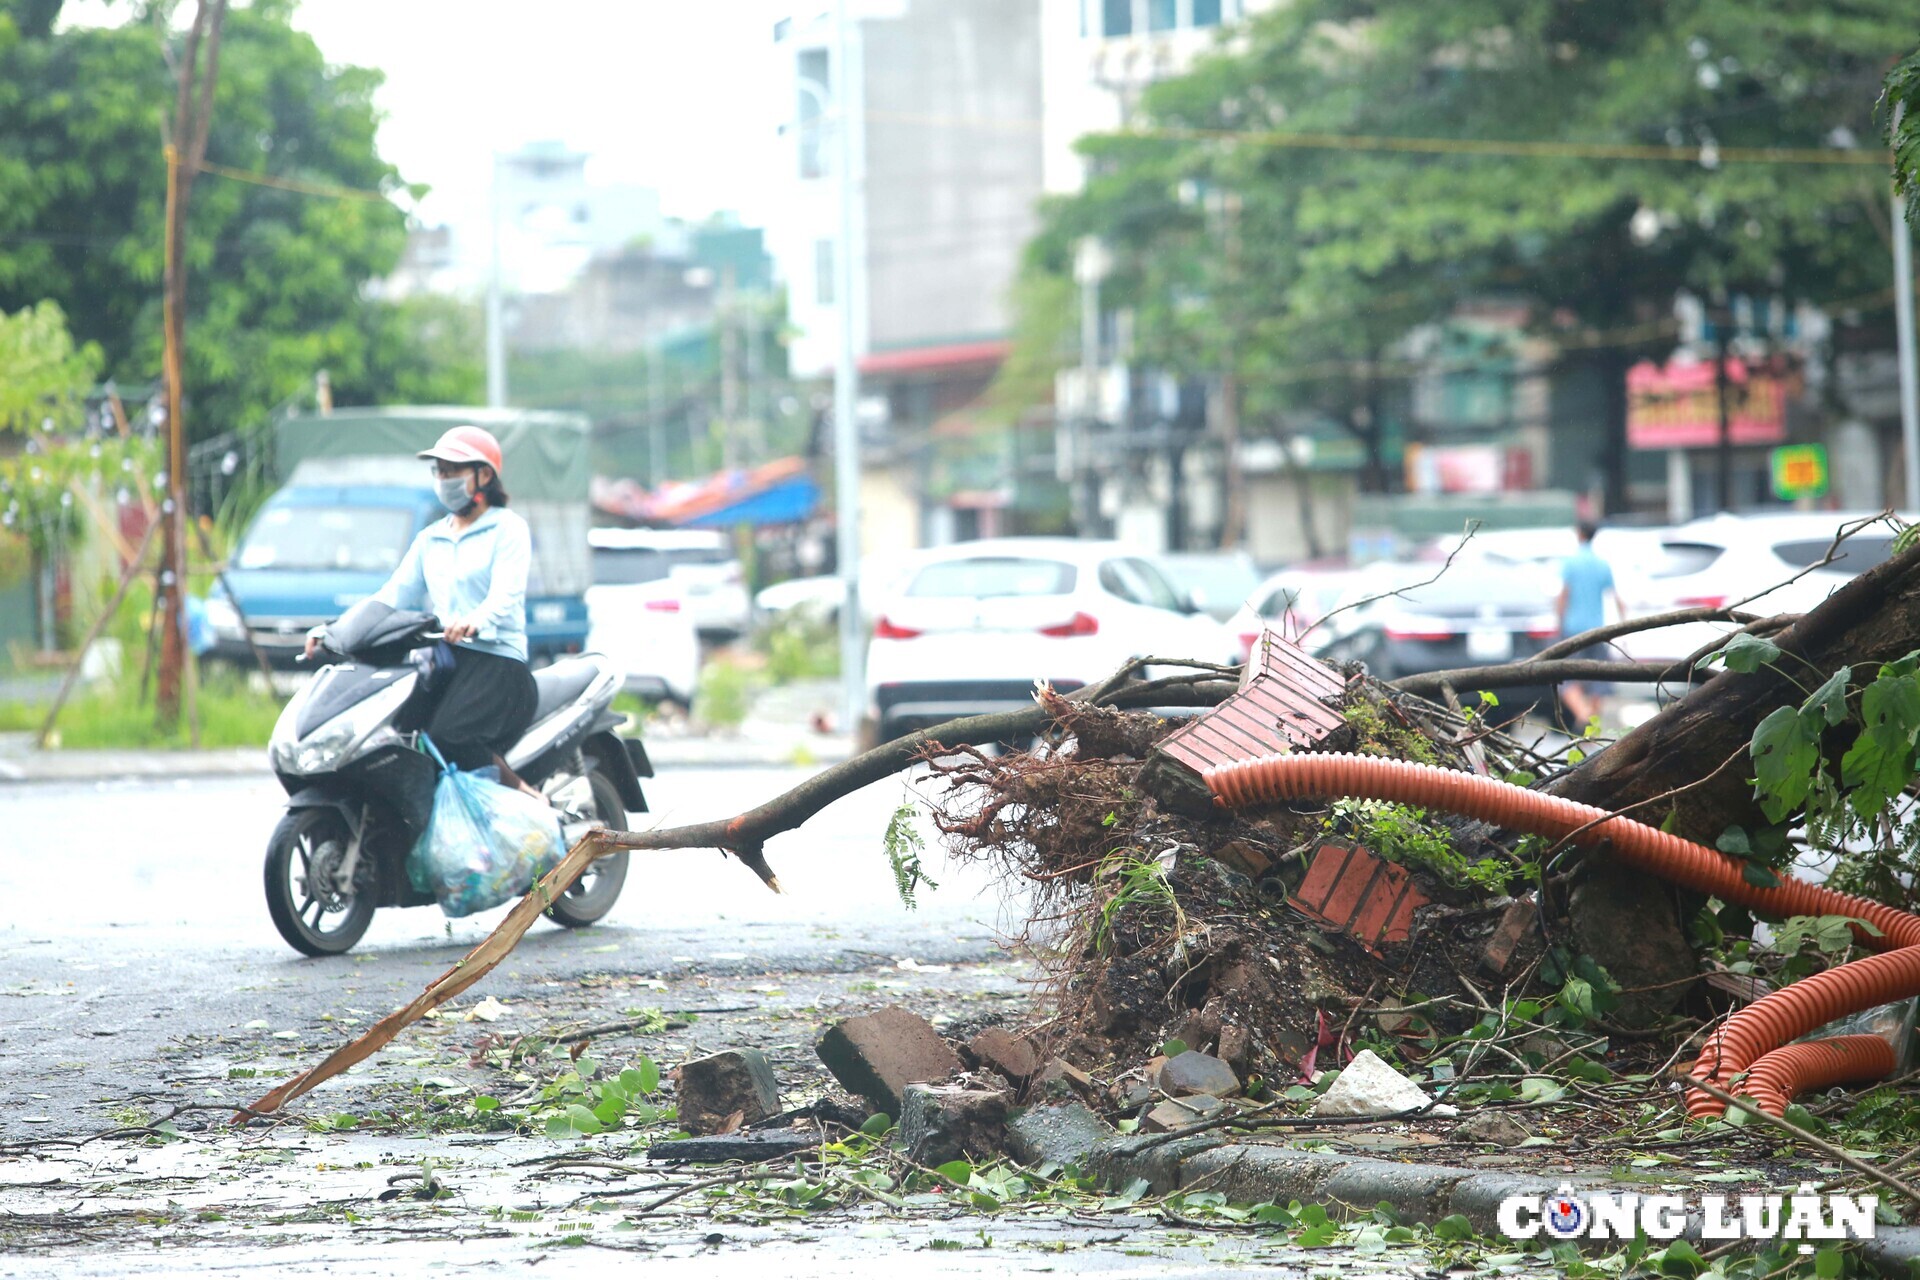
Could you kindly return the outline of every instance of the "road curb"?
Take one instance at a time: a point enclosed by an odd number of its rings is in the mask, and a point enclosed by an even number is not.
[[[1385,1201],[1406,1224],[1431,1225],[1450,1215],[1464,1216],[1480,1234],[1499,1236],[1497,1213],[1502,1200],[1517,1195],[1546,1197],[1566,1183],[1577,1189],[1620,1189],[1620,1184],[1604,1173],[1571,1173],[1545,1177],[1501,1171],[1386,1160],[1368,1156],[1298,1149],[1279,1142],[1236,1140],[1204,1135],[1172,1141],[1135,1137],[1107,1140],[1091,1153],[1088,1170],[1116,1187],[1143,1178],[1156,1195],[1180,1190],[1221,1192],[1234,1202],[1319,1204],[1334,1216],[1365,1214]],[[1859,1256],[1879,1274],[1894,1280],[1910,1280],[1920,1273],[1920,1227],[1881,1227],[1873,1240],[1864,1242]],[[1702,1223],[1698,1213],[1690,1214],[1682,1237],[1699,1246]],[[1617,1243],[1594,1241],[1594,1251],[1611,1251]]]

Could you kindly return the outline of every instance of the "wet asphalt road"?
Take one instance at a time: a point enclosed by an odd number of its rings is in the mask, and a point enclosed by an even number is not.
[[[305,959],[281,942],[266,913],[261,882],[262,851],[281,811],[278,788],[265,778],[0,787],[0,1078],[27,1106],[0,1108],[0,1138],[98,1131],[109,1101],[155,1087],[180,1039],[222,1036],[260,1019],[285,1027],[348,1008],[376,1017],[403,1003],[486,934],[507,908],[449,922],[433,907],[379,912],[366,938],[348,957]],[[775,896],[741,865],[710,850],[635,855],[621,900],[599,927],[573,933],[541,921],[483,990],[610,972],[652,975],[856,972],[906,956],[930,963],[994,957],[1002,901],[982,870],[928,864],[942,887],[921,892],[918,911],[907,913],[896,896],[880,837],[904,787],[897,778],[836,803],[802,830],[771,841],[766,851],[787,892]],[[647,784],[655,821],[676,823],[729,815],[778,794],[807,775],[801,769],[717,769],[666,773]]]
[[[671,1277],[957,1276],[1212,1277],[1258,1271],[1292,1277],[1430,1276],[1447,1263],[1417,1248],[1295,1248],[1282,1235],[1172,1229],[1155,1214],[1044,1207],[988,1217],[937,1206],[889,1216],[876,1206],[746,1221],[709,1216],[689,1197],[675,1213],[633,1224],[619,1218],[626,1201],[569,1209],[594,1187],[591,1169],[554,1183],[523,1163],[553,1143],[496,1134],[360,1134],[300,1126],[224,1131],[201,1113],[190,1142],[4,1145],[109,1128],[119,1107],[250,1095],[267,1077],[295,1069],[409,998],[480,939],[506,908],[449,924],[432,908],[384,912],[350,957],[304,960],[282,944],[265,914],[259,865],[281,798],[267,778],[0,789],[0,1278],[329,1274],[363,1276],[519,1275],[536,1266],[597,1275],[642,1264]],[[789,893],[776,898],[742,867],[711,852],[657,854],[634,866],[620,902],[602,926],[572,934],[544,922],[461,1005],[491,994],[511,1002],[510,1029],[594,1010],[589,1022],[619,1014],[621,1004],[748,1002],[740,1022],[700,1018],[688,1036],[740,1037],[749,1018],[773,1057],[790,1076],[809,1057],[817,1013],[893,999],[959,1016],[1022,1003],[1021,971],[995,944],[1008,915],[983,870],[926,859],[938,883],[910,914],[897,902],[880,837],[904,790],[898,778],[848,798],[766,850]],[[311,1121],[427,1071],[456,1072],[485,1024],[425,1025],[297,1107]],[[726,816],[774,795],[805,776],[798,769],[674,771],[649,787],[667,822]],[[396,1180],[416,1179],[424,1158],[457,1190],[455,1200],[428,1206],[376,1196]],[[627,1159],[611,1134],[596,1149]]]

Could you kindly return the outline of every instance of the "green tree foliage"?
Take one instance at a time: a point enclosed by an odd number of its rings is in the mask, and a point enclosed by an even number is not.
[[[0,239],[0,311],[52,298],[62,305],[77,336],[101,348],[107,373],[133,384],[152,379],[159,365],[165,161],[160,139],[174,99],[162,25],[134,13],[123,26],[53,29],[51,0],[0,0]],[[255,423],[326,368],[340,403],[377,402],[410,385],[432,385],[454,353],[438,349],[405,308],[366,297],[364,285],[394,268],[405,243],[406,215],[391,199],[323,196],[206,173],[195,184],[188,238],[190,280],[185,367],[190,430],[197,436]],[[258,0],[227,15],[208,161],[277,183],[402,193],[400,177],[376,152],[375,71],[329,64],[313,40],[291,27],[291,0]]]
[[[69,428],[84,411],[84,398],[94,378],[99,359],[97,348],[76,348],[67,329],[64,315],[56,302],[44,301],[10,316],[0,310],[0,430],[22,431],[50,423],[56,428]]]
[[[1842,10],[1805,0],[1297,0],[1249,21],[1244,38],[1146,93],[1136,130],[1082,142],[1095,172],[1083,193],[1050,206],[1030,259],[1033,271],[1066,276],[1077,237],[1098,233],[1119,251],[1107,298],[1135,310],[1140,357],[1191,374],[1238,372],[1254,425],[1282,410],[1321,409],[1377,448],[1380,394],[1398,338],[1465,298],[1497,296],[1531,302],[1536,325],[1602,374],[1616,440],[1624,425],[1624,367],[1671,346],[1670,305],[1676,288],[1840,302],[1885,289],[1884,169],[1872,164],[1766,163],[1742,148],[1797,148],[1833,155],[1873,143],[1875,98],[1890,59],[1913,39],[1907,0],[1861,0]],[[1593,154],[1595,145],[1650,149],[1612,158]]]
[[[1916,49],[1895,67],[1887,78],[1883,106],[1886,114],[1887,140],[1894,152],[1894,180],[1898,189],[1909,201],[1907,213],[1910,220],[1920,221],[1920,49]],[[1896,112],[1901,116],[1896,124]]]

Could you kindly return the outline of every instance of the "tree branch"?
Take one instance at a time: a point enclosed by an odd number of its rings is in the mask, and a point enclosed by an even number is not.
[[[510,953],[548,905],[567,890],[593,860],[625,850],[720,848],[737,857],[778,892],[778,880],[760,852],[766,840],[799,826],[836,800],[907,768],[943,747],[992,742],[1037,733],[1051,718],[1039,704],[1027,708],[953,720],[885,744],[817,774],[767,803],[729,819],[640,832],[591,831],[513,908],[492,933],[415,998],[305,1072],[281,1084],[235,1118],[238,1124],[255,1113],[271,1112],[371,1056],[411,1024],[474,985]],[[1150,660],[1135,660],[1114,677],[1065,696],[1068,700],[1117,707],[1212,705],[1238,687],[1232,682],[1183,683],[1185,676],[1126,685],[1124,675]],[[1154,660],[1154,665],[1190,665]]]
[[[1415,674],[1391,682],[1392,687],[1405,692],[1435,694],[1446,684],[1465,689],[1489,689],[1579,681],[1600,681],[1624,683],[1654,683],[1683,679],[1705,680],[1710,673],[1690,674],[1685,664],[1562,658],[1544,661],[1536,659],[1507,663]]]

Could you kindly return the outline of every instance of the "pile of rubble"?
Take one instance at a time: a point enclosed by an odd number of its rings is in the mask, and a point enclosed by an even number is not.
[[[1479,1018],[1465,979],[1519,989],[1545,952],[1533,898],[1506,896],[1529,882],[1525,860],[1489,826],[1437,816],[1313,805],[1236,814],[1214,806],[1200,774],[1211,765],[1275,751],[1361,751],[1479,772],[1511,773],[1539,761],[1474,717],[1397,693],[1359,673],[1340,673],[1271,636],[1234,697],[1203,719],[1177,722],[1040,695],[1059,726],[1053,741],[1032,752],[999,755],[965,749],[930,760],[941,789],[933,817],[954,857],[982,860],[1029,888],[1035,907],[1024,945],[1047,977],[1031,1019],[1020,1029],[990,1026],[952,1044],[910,1011],[895,1007],[837,1023],[819,1040],[818,1053],[840,1084],[870,1110],[895,1118],[913,1158],[928,1162],[1042,1151],[1023,1131],[1065,1124],[1090,1138],[1116,1129],[1164,1134],[1228,1119],[1233,1109],[1295,1102],[1321,1117],[1455,1114],[1359,1042],[1385,1036],[1403,1060],[1420,1060]],[[724,1054],[680,1068],[681,1122],[692,1131],[728,1130],[781,1116],[770,1073],[750,1054]],[[1312,1085],[1333,1068],[1339,1079],[1309,1100],[1291,1086]],[[1479,867],[1470,882],[1446,870]]]

